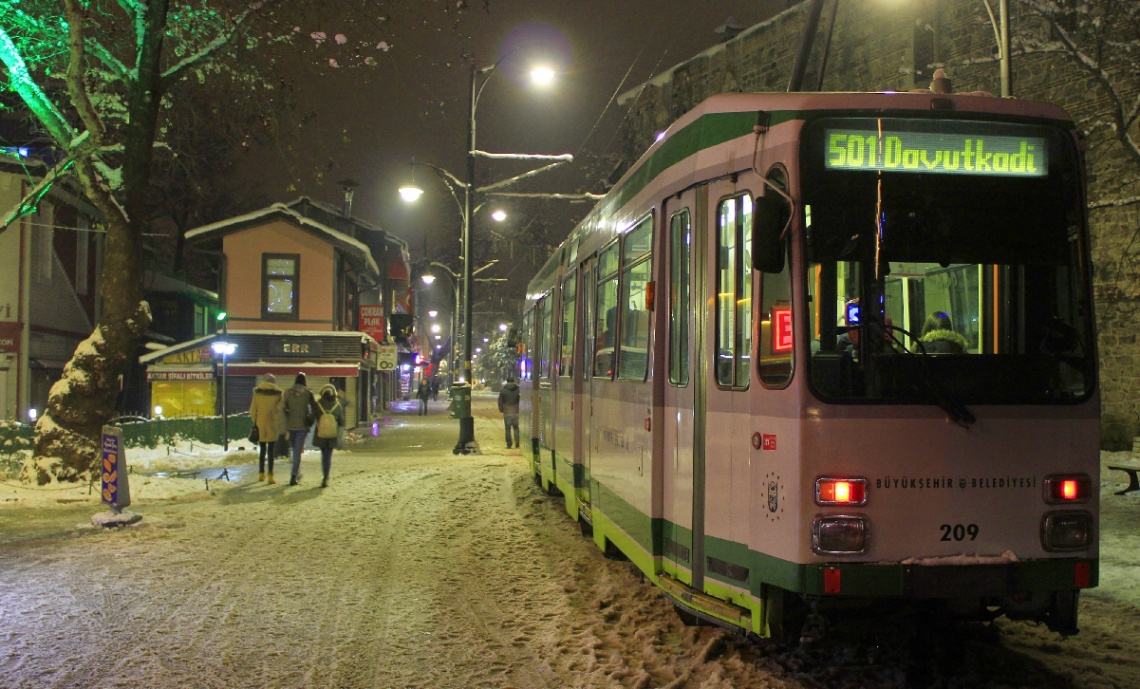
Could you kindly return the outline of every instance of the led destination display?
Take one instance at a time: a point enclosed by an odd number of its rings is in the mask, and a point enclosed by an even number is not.
[[[998,135],[918,132],[884,130],[881,134],[860,130],[826,129],[827,145],[825,167],[829,169],[945,174],[958,174],[988,176],[1044,177],[1048,168],[1048,153],[1045,138]]]

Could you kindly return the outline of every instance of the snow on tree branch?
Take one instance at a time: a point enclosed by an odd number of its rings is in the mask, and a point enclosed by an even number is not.
[[[88,37],[86,40],[86,45],[91,54],[106,66],[117,79],[125,81],[129,78],[129,71],[127,67],[103,45],[98,41]]]
[[[35,210],[39,200],[56,181],[64,173],[73,165],[73,161],[69,158],[57,164],[35,184],[21,200],[0,218],[0,233],[4,232],[13,222]]]
[[[86,65],[85,54],[85,39],[84,32],[85,18],[83,8],[74,0],[65,0],[64,4],[68,22],[68,33],[70,53],[66,82],[69,95],[76,110],[86,129],[90,134],[92,142],[95,146],[101,145],[106,130],[102,120],[92,104],[88,92],[85,74]]]
[[[162,76],[163,81],[168,84],[176,80],[187,70],[193,66],[209,59],[214,54],[228,45],[233,37],[246,21],[256,14],[268,4],[272,4],[267,0],[260,0],[251,4],[225,27],[218,35],[195,52],[168,69]]]

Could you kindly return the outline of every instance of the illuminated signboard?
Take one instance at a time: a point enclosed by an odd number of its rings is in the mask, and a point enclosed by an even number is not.
[[[864,130],[826,129],[825,168],[831,170],[854,170],[1012,177],[1042,177],[1047,174],[1048,156],[1046,141],[1043,137],[953,133],[917,132],[884,130],[880,133]]]
[[[773,353],[783,353],[792,351],[793,345],[792,313],[789,307],[776,307],[771,310],[772,336],[772,344],[771,349]]]

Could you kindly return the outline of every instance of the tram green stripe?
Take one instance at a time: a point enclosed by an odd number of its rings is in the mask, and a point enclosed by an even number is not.
[[[825,596],[824,579],[826,570],[840,570],[843,596],[911,596],[911,571],[916,565],[830,562],[814,564],[798,564],[750,549],[746,544],[706,535],[705,556],[748,569],[748,582],[742,582],[705,568],[706,578],[721,585],[746,589],[756,598],[762,598],[761,584],[770,584],[788,591],[810,595]],[[627,534],[642,551],[655,557],[670,557],[653,546],[663,543],[662,537],[667,537],[692,551],[692,531],[663,518],[651,519],[604,485],[599,483],[595,485],[596,512]],[[1089,585],[1094,588],[1099,581],[1099,560],[1078,557],[1071,559],[1043,559],[1009,563],[1007,569],[1011,591],[1064,590],[1075,588],[1074,569],[1077,563],[1089,565]],[[636,561],[644,559],[640,554],[626,554]],[[691,569],[691,563],[681,563],[685,569]]]
[[[606,203],[620,209],[665,170],[697,152],[754,132],[757,119],[756,110],[742,112],[712,113],[704,115],[667,138],[658,149],[639,165],[627,179],[612,194]],[[769,114],[768,127],[801,118],[805,115],[798,111],[776,111]]]

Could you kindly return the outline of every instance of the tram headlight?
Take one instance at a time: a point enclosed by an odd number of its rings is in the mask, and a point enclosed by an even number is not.
[[[866,505],[866,479],[858,478],[821,477],[815,480],[815,502],[820,505]]]
[[[1050,551],[1066,551],[1085,549],[1093,542],[1093,519],[1090,513],[1082,511],[1048,512],[1042,519],[1042,543],[1045,550]]]
[[[1044,478],[1044,501],[1049,504],[1070,504],[1087,502],[1091,495],[1091,480],[1087,474],[1074,474],[1070,475],[1051,475]]]
[[[818,515],[813,518],[812,527],[812,548],[815,553],[827,555],[844,554],[860,554],[866,549],[869,528],[866,517],[855,515]]]

